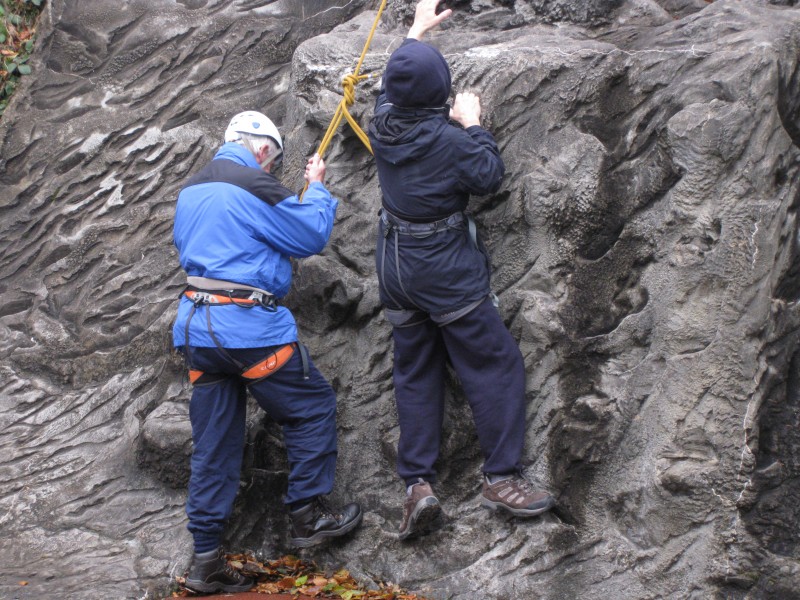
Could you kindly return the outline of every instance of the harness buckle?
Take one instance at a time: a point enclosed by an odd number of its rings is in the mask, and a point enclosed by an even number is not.
[[[205,304],[213,304],[217,303],[217,299],[212,294],[205,292],[197,291],[193,293],[192,301],[195,307]]]
[[[248,299],[252,300],[256,302],[262,307],[266,310],[270,312],[276,312],[278,308],[277,302],[274,295],[267,295],[261,292],[254,291]]]

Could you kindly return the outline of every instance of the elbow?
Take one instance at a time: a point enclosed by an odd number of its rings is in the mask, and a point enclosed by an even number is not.
[[[485,194],[494,194],[501,188],[505,171],[504,165],[501,163],[487,173],[484,179],[485,185]]]
[[[499,173],[496,175],[492,181],[491,189],[489,191],[490,195],[498,191],[503,184],[503,175],[505,175],[505,170],[501,169]]]
[[[320,231],[316,231],[307,236],[303,241],[302,245],[296,248],[292,255],[295,258],[306,258],[321,253],[326,246],[329,239],[329,232]]]
[[[309,256],[321,253],[325,248],[329,239],[328,236],[324,236],[320,235],[317,239],[315,239],[310,248],[311,252],[310,251]]]

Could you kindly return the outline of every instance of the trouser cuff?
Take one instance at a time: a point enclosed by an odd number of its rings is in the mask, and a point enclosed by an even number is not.
[[[220,540],[218,536],[199,533],[193,534],[194,540],[194,549],[195,553],[200,553],[209,552],[218,548],[220,544]]]

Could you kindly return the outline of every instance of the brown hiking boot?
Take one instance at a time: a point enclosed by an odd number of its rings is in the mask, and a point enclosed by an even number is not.
[[[505,509],[513,515],[526,517],[538,515],[551,509],[555,504],[554,498],[545,492],[534,490],[530,482],[517,474],[508,478],[490,484],[488,477],[484,476],[482,495],[482,505],[495,510],[499,508]]]
[[[417,483],[412,485],[411,492],[407,496],[403,508],[403,518],[400,528],[399,539],[403,540],[433,532],[441,526],[443,515],[440,503],[434,494],[430,484],[421,479]]]

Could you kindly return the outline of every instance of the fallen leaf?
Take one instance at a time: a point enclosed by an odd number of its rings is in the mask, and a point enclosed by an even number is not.
[[[283,590],[276,583],[272,582],[265,582],[267,583],[262,583],[257,586],[257,590],[259,593],[262,592],[273,594],[277,594]]]
[[[322,586],[312,586],[310,587],[303,588],[299,591],[307,596],[315,597],[319,596],[322,592]]]
[[[250,560],[248,560],[242,565],[241,570],[249,574],[261,575],[262,574],[267,574],[271,571],[266,570],[260,563]]]
[[[298,563],[300,563],[300,559],[297,557],[292,555],[288,555],[283,558],[283,564],[289,567],[293,567],[297,566]]]
[[[337,582],[342,583],[350,579],[350,575],[349,571],[345,569],[341,569],[334,574],[333,577]]]

